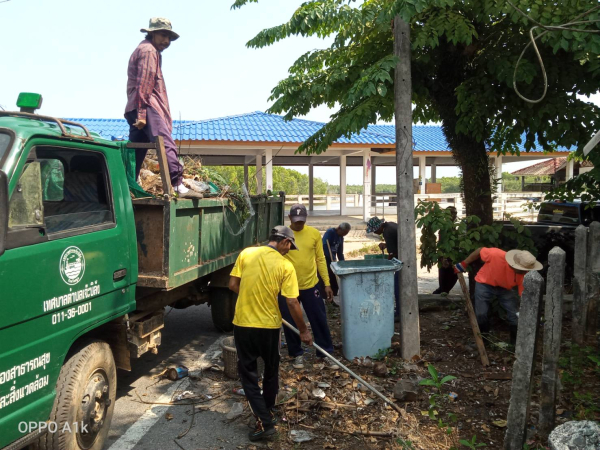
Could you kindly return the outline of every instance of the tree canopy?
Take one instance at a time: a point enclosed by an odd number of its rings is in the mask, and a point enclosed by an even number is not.
[[[285,114],[286,119],[304,115],[321,105],[340,108],[326,125],[301,145],[300,152],[321,153],[337,138],[359,132],[377,121],[391,121],[394,113],[393,77],[397,61],[393,54],[392,19],[398,14],[411,25],[413,120],[422,122],[440,121],[447,141],[468,182],[463,185],[467,213],[478,215],[486,223],[492,223],[491,192],[488,150],[501,153],[520,153],[519,143],[528,151],[538,144],[550,152],[558,146],[575,147],[580,151],[599,127],[600,108],[577,97],[597,92],[600,80],[600,35],[585,31],[599,31],[600,5],[594,0],[565,0],[549,2],[538,0],[513,0],[520,13],[505,0],[367,0],[360,3],[353,0],[307,0],[296,11],[287,23],[260,31],[247,45],[252,48],[266,47],[290,36],[334,37],[329,48],[312,50],[300,56],[289,69],[289,76],[274,87],[269,98],[274,102],[269,112]],[[531,49],[526,52],[515,75],[515,66],[529,39],[529,32],[536,22],[552,27],[575,20],[581,22],[563,30],[534,31],[545,70],[541,67]],[[539,98],[544,90],[543,71],[547,76],[547,93],[541,102],[533,104],[520,99],[513,88],[513,79],[522,94],[529,98]],[[259,0],[236,0],[232,8],[236,8]]]

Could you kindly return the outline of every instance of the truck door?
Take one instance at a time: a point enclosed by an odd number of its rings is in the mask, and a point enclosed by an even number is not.
[[[53,404],[57,378],[66,354],[75,340],[102,322],[118,317],[130,310],[134,302],[131,292],[130,247],[123,195],[128,192],[124,175],[111,177],[108,167],[123,168],[118,151],[104,148],[67,143],[56,145],[32,145],[11,179],[7,249],[0,259],[0,440],[0,448],[21,437],[20,422],[47,421]]]

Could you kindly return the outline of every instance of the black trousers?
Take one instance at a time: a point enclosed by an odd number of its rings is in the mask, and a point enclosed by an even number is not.
[[[278,371],[280,359],[279,350],[279,337],[280,329],[273,329],[255,328],[234,326],[234,336],[238,359],[238,368],[242,386],[253,413],[260,419],[264,426],[272,424],[270,410],[275,404],[279,386]],[[263,380],[262,393],[258,383],[259,379],[257,365],[257,358],[262,356],[265,366]]]
[[[454,269],[452,261],[448,259],[449,267],[443,268],[440,263],[438,267],[438,272],[439,288],[434,291],[433,294],[448,293],[451,291],[458,281],[458,276],[454,273]]]

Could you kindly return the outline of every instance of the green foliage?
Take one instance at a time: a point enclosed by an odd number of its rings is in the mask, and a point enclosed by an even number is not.
[[[318,106],[339,107],[329,122],[301,145],[298,151],[310,154],[324,152],[336,139],[356,133],[379,121],[391,121],[394,115],[394,73],[397,61],[393,55],[393,19],[397,14],[411,25],[413,121],[420,122],[441,121],[453,154],[464,168],[470,164],[469,176],[471,184],[465,185],[465,201],[468,209],[481,212],[483,223],[491,223],[491,208],[476,205],[491,205],[491,193],[483,181],[487,179],[487,156],[481,153],[482,146],[502,154],[520,152],[520,143],[528,152],[537,144],[549,152],[560,146],[582,148],[599,126],[600,108],[580,98],[597,92],[600,79],[600,35],[573,31],[550,31],[537,40],[549,80],[547,97],[539,104],[527,104],[514,93],[512,81],[517,82],[521,93],[530,98],[537,98],[542,90],[542,75],[532,50],[527,52],[514,79],[513,71],[518,58],[528,41],[528,31],[534,25],[503,1],[449,0],[306,0],[294,13],[288,22],[259,32],[247,45],[252,48],[263,48],[288,37],[303,36],[332,37],[334,42],[328,48],[316,49],[299,56],[288,71],[289,75],[273,88],[269,100],[273,102],[270,112],[285,115],[286,120],[305,115]],[[515,0],[516,4],[535,20],[552,26],[564,23],[597,5],[596,0],[563,0],[559,2],[543,2],[539,0]],[[579,27],[596,30],[599,13],[596,9]],[[233,9],[259,0],[236,0]]]
[[[411,440],[406,440],[399,438],[395,440],[397,444],[400,445],[402,450],[415,450],[415,448]]]
[[[379,349],[372,359],[377,361],[381,361],[387,358],[387,356],[393,352],[392,348],[385,348],[383,349]]]
[[[273,192],[283,191],[288,195],[301,194],[308,195],[309,176],[292,169],[288,169],[280,166],[273,166]],[[244,182],[244,169],[240,166],[216,166],[210,168],[211,172],[217,174],[229,185],[234,189],[239,189]],[[314,193],[320,195],[330,193],[334,193],[329,184],[325,181],[319,178],[315,177],[313,183]],[[256,167],[252,166],[249,169],[249,184],[250,192],[256,192]],[[266,179],[265,169],[263,169],[263,180]],[[339,186],[334,187],[339,191]]]
[[[477,443],[477,439],[475,434],[469,442],[469,440],[461,439],[460,442],[462,445],[468,447],[466,448],[474,449],[482,447],[484,447],[487,445],[484,443]]]
[[[428,370],[431,376],[431,378],[424,379],[420,381],[419,385],[431,386],[436,387],[440,392],[442,387],[446,383],[457,378],[454,376],[448,375],[440,379],[439,374],[436,368],[431,364],[428,365]]]
[[[447,259],[457,262],[464,260],[468,255],[478,248],[483,247],[497,247],[507,250],[516,248],[537,254],[530,232],[518,219],[511,218],[514,229],[504,227],[502,223],[496,222],[491,225],[479,225],[481,221],[477,216],[468,216],[459,221],[452,221],[450,211],[441,208],[437,202],[419,202],[415,208],[416,223],[418,228],[421,228],[421,267],[427,267],[429,271],[434,266]]]
[[[571,201],[575,199],[580,199],[585,202],[596,202],[600,201],[600,149],[596,148],[590,152],[588,160],[594,163],[594,168],[590,171],[582,174],[553,189],[546,193],[545,200],[564,200]]]
[[[431,394],[429,398],[429,407],[427,413],[431,420],[436,420],[436,416],[439,414],[438,411],[439,407],[438,402],[441,396],[441,391],[444,384],[456,379],[456,376],[448,375],[440,379],[437,369],[430,363],[427,367],[432,378],[422,379],[419,384],[423,386],[431,386],[436,388],[437,392]],[[444,423],[441,419],[438,419],[438,426],[441,428],[448,427],[448,424]]]

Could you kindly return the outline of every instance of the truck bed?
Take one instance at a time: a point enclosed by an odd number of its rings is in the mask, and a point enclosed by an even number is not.
[[[193,200],[187,199],[173,200],[149,198],[133,200],[134,215],[137,235],[139,270],[138,286],[171,290],[233,264],[241,251],[247,247],[261,244],[267,239],[270,231],[274,226],[283,224],[285,197],[266,197],[262,196],[251,199],[255,212],[246,229],[236,237],[227,229],[226,220],[233,231],[237,232],[241,225],[238,215],[223,205],[228,200],[212,199]]]

